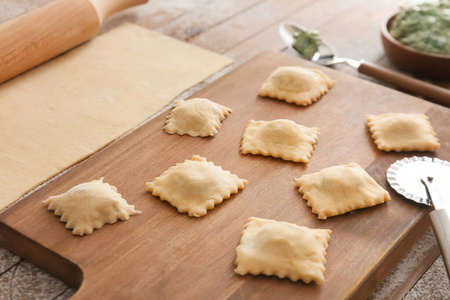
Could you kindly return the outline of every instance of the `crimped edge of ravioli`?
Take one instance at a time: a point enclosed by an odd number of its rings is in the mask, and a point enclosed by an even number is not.
[[[298,98],[298,93],[282,91],[275,87],[272,83],[268,81],[273,73],[268,77],[266,82],[264,82],[259,91],[257,95],[264,97],[268,97],[284,101],[288,103],[293,103],[300,106],[305,106],[309,105],[318,100],[323,96],[335,85],[336,81],[332,79],[327,75],[320,70],[311,68],[307,68],[299,66],[294,66],[297,67],[307,69],[319,75],[325,84],[325,87],[321,87],[318,93],[308,98]],[[266,87],[269,85],[272,89]]]
[[[194,137],[204,137],[213,136],[217,134],[223,120],[232,113],[232,109],[217,103],[206,98],[192,98],[194,99],[182,100],[178,100],[174,102],[174,105],[169,114],[166,118],[165,125],[163,128],[164,131],[169,134],[188,135]],[[192,130],[185,130],[178,127],[173,123],[173,112],[178,106],[187,101],[195,100],[196,99],[207,100],[216,106],[220,108],[222,114],[220,115],[218,119],[213,118],[213,122],[209,122],[202,128],[207,130],[200,132]]]
[[[244,263],[240,262],[237,254],[235,262],[236,266],[234,270],[235,273],[243,276],[247,274],[257,275],[276,276],[281,279],[288,278],[294,282],[301,280],[305,283],[308,284],[314,281],[315,283],[320,285],[325,282],[324,274],[326,270],[325,265],[327,261],[326,259],[327,249],[328,249],[332,231],[329,229],[311,228],[304,226],[298,225],[294,223],[279,221],[254,217],[249,217],[248,222],[244,225],[244,229],[241,233],[241,240],[239,244],[236,248],[236,251],[238,251],[238,247],[243,244],[242,239],[248,228],[254,220],[258,221],[271,222],[275,222],[283,224],[287,224],[292,225],[314,231],[320,231],[325,239],[323,242],[323,246],[320,253],[322,262],[322,267],[320,271],[320,276],[316,276],[296,274],[289,274],[289,272],[276,270],[271,270],[267,268],[260,267],[253,265],[249,266]],[[246,267],[242,266],[246,265]]]
[[[311,207],[311,211],[318,216],[318,219],[325,220],[329,217],[339,216],[350,212],[355,210],[367,208],[375,206],[386,202],[391,200],[389,193],[385,190],[361,167],[356,163],[350,163],[346,165],[339,165],[334,167],[360,167],[369,177],[369,179],[373,185],[374,184],[383,189],[384,193],[384,198],[377,199],[363,203],[358,204],[351,207],[350,206],[348,210],[335,208],[336,209],[329,209],[319,210],[312,205],[315,201],[310,193],[306,191],[303,187],[302,180],[306,176],[321,172],[323,169],[317,172],[310,174],[305,174],[299,178],[295,178],[296,185],[299,189],[298,191],[302,194],[302,198],[305,200],[308,207]]]
[[[232,174],[229,170],[225,170],[220,166],[216,165],[211,161],[207,161],[207,159],[198,155],[193,155],[191,159],[187,159],[183,162],[177,163],[165,170],[162,174],[158,176],[151,182],[146,182],[145,184],[147,191],[151,192],[153,196],[159,197],[161,201],[165,201],[177,209],[179,213],[187,213],[191,217],[200,217],[206,215],[208,210],[213,209],[216,205],[221,203],[225,200],[231,198],[231,194],[238,194],[239,189],[243,189],[248,182],[247,180],[239,178],[236,174]],[[236,188],[230,189],[228,193],[221,195],[222,199],[211,199],[206,202],[203,208],[205,209],[204,213],[196,214],[198,213],[192,213],[189,208],[185,209],[178,208],[173,200],[174,199],[169,199],[160,193],[155,190],[156,181],[159,181],[163,178],[169,176],[170,172],[175,168],[182,164],[191,161],[195,161],[205,163],[221,170],[228,176],[236,177],[238,182]]]
[[[311,145],[313,149],[307,153],[309,154],[303,155],[296,155],[292,157],[283,155],[279,152],[273,153],[264,149],[260,149],[250,148],[249,143],[244,140],[252,136],[247,130],[253,123],[258,122],[269,122],[267,121],[258,121],[251,119],[253,120],[249,120],[245,128],[244,133],[241,140],[241,145],[240,150],[242,154],[246,154],[261,155],[268,157],[280,158],[286,161],[289,161],[303,163],[309,163],[311,157],[315,150],[316,145],[318,142],[320,133],[320,129],[317,127],[309,127],[302,125],[298,124],[293,121],[297,126],[305,127],[311,129],[316,129],[316,136],[313,143]]]
[[[371,135],[378,149],[384,151],[388,152],[392,151],[399,152],[404,152],[421,151],[419,152],[428,151],[436,151],[440,146],[439,140],[435,131],[430,122],[429,117],[422,113],[417,114],[409,114],[411,115],[415,115],[419,118],[421,118],[426,121],[427,125],[428,133],[434,138],[434,142],[430,141],[422,147],[411,146],[411,147],[406,146],[396,147],[391,147],[382,142],[382,135],[379,131],[378,117],[386,115],[387,114],[375,115],[366,115],[367,124],[372,135]]]

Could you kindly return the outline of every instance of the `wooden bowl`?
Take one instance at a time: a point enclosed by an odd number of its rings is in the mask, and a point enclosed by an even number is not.
[[[408,46],[404,45],[391,36],[388,30],[390,27],[393,20],[397,14],[395,14],[387,19],[382,25],[381,32],[382,43],[386,54],[391,61],[399,68],[412,73],[420,77],[425,77],[433,79],[443,79],[450,80],[450,55],[444,55],[427,53],[418,51]]]

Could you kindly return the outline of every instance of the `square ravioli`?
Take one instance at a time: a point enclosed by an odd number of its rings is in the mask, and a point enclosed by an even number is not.
[[[246,185],[246,180],[238,178],[238,176],[224,170],[219,166],[215,166],[213,162],[209,162],[204,158],[194,154],[191,160],[186,160],[182,163],[179,163],[165,171],[152,182],[146,182],[146,188],[155,196],[159,196],[161,200],[169,202],[173,206],[177,208],[180,213],[187,212],[189,216],[199,217],[206,215],[207,211],[224,200],[230,198],[232,193],[236,193]]]
[[[128,220],[131,215],[140,214],[141,212],[134,209],[134,205],[129,205],[125,199],[118,193],[116,187],[104,182],[102,177],[100,180],[95,180],[77,185],[61,195],[53,196],[42,202],[48,205],[48,210],[53,210],[55,215],[61,216],[60,220],[66,223],[66,228],[73,229],[72,234],[81,236],[91,234],[94,229],[101,229],[105,223],[113,224],[118,220]]]
[[[213,136],[218,133],[221,123],[232,111],[231,109],[213,102],[208,99],[202,98],[196,98],[185,101],[175,101],[175,106],[167,117],[166,124],[163,129],[170,134],[177,134],[182,135],[186,134],[195,137],[200,137]]]
[[[269,276],[273,275],[283,278],[287,277],[293,281],[301,280],[306,283],[315,282],[321,285],[325,280],[324,276],[326,259],[325,258],[326,252],[330,238],[331,230],[325,229],[312,229],[294,224],[290,223],[252,217],[246,225],[242,235],[240,243],[236,249],[236,273],[242,275],[250,273],[254,275],[263,274]]]
[[[335,81],[330,79],[328,76],[321,71],[316,69],[305,68],[298,66],[284,66],[276,69],[263,84],[259,92],[259,96],[265,96],[304,106],[308,105],[319,99],[323,95],[335,84]]]
[[[398,152],[405,151],[436,151],[440,146],[439,141],[434,130],[431,125],[427,116],[423,114],[416,114],[390,113],[389,114],[375,115],[367,115],[366,118],[375,143],[380,150],[387,151],[394,151]]]
[[[295,179],[297,187],[299,187],[299,192],[303,194],[303,198],[307,201],[307,205],[311,207],[314,214],[317,214],[319,219],[340,215],[354,210],[368,207],[383,203],[391,199],[388,192],[381,187],[365,170],[355,163],[350,164],[330,167],[315,173],[301,176],[303,177]]]
[[[308,127],[300,125],[290,120],[282,119],[270,121],[260,121],[250,120],[247,125],[244,132],[240,149],[242,154],[260,154],[266,156],[270,156],[296,162],[308,163],[318,139],[320,131],[315,127]]]

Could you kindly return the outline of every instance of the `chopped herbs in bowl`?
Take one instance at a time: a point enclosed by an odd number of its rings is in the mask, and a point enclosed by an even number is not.
[[[445,55],[450,55],[450,0],[440,0],[436,2],[426,2],[415,6],[402,9],[393,20],[389,29],[390,34],[397,40],[403,44],[419,51],[430,53]]]

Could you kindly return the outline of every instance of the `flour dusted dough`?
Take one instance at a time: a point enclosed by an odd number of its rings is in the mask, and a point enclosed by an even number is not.
[[[390,113],[388,114],[366,116],[368,123],[368,125],[378,149],[386,151],[436,151],[440,146],[439,141],[434,130],[431,125],[427,116],[423,114],[416,114]]]
[[[146,188],[155,196],[159,196],[161,200],[167,201],[181,213],[187,212],[190,216],[199,217],[206,215],[207,211],[224,200],[230,198],[232,193],[237,193],[239,189],[243,189],[247,181],[239,178],[235,175],[223,170],[220,166],[215,166],[213,162],[209,162],[204,158],[194,154],[191,160],[186,160],[171,167],[163,173],[152,182],[146,182]]]
[[[324,275],[326,259],[325,258],[326,252],[330,238],[331,230],[323,229],[312,229],[290,223],[252,217],[245,226],[239,246],[236,249],[236,273],[242,275],[250,273],[254,275],[262,274],[269,275],[275,275],[281,278],[289,277],[293,282],[300,279],[307,283],[313,281],[320,284],[325,281]]]
[[[182,92],[205,79],[225,66],[231,63],[231,59],[131,24],[124,24],[88,42],[77,48],[1,85],[0,90],[0,184],[0,209],[12,202],[30,189],[108,144],[161,109]]]
[[[317,100],[329,90],[335,83],[335,81],[331,79],[321,71],[316,69],[305,68],[297,66],[278,67],[263,84],[259,92],[259,96],[266,96],[283,100],[289,103],[294,103],[298,105],[308,105]]]
[[[296,162],[308,163],[315,146],[318,140],[319,133],[319,129],[315,127],[308,127],[300,125],[291,120],[281,119],[270,121],[261,121],[249,120],[243,136],[241,146],[241,152],[245,154],[249,153],[275,157]]]
[[[133,205],[128,205],[127,201],[118,193],[116,187],[103,182],[103,177],[99,180],[95,180],[77,185],[61,195],[49,197],[44,203],[48,205],[48,210],[54,210],[55,215],[61,216],[60,221],[66,222],[66,228],[73,229],[72,234],[81,236],[91,234],[94,229],[100,229],[106,223],[112,224],[119,220],[128,220],[131,215],[138,214],[142,212],[135,210]]]
[[[213,136],[218,133],[218,129],[221,125],[221,121],[233,111],[231,109],[213,102],[208,99],[202,98],[196,98],[185,101],[181,100],[179,101],[175,101],[175,106],[167,118],[164,129],[167,133],[172,134],[176,133],[180,135],[186,134],[195,137],[201,136],[199,137]]]
[[[316,173],[305,175],[295,180],[300,193],[302,193],[305,200],[307,200],[307,205],[312,207],[312,212],[318,215],[319,219],[340,215],[350,211],[380,204],[391,199],[388,192],[381,187],[376,182],[365,170],[355,163],[350,164],[326,168]]]

